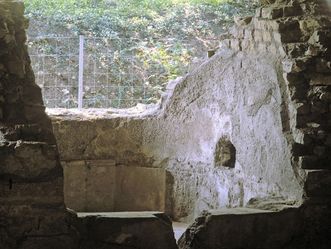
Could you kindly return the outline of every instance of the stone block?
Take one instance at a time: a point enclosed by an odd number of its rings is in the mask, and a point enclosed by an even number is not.
[[[303,144],[295,143],[293,145],[292,151],[293,155],[298,156],[306,155],[311,153],[311,148],[308,146]]]
[[[18,135],[19,140],[30,141],[42,141],[44,137],[43,134],[43,132],[41,128],[38,124],[23,124],[19,125],[16,125],[15,128],[15,133],[19,134]]]
[[[297,111],[298,116],[299,115],[302,115],[309,114],[311,109],[309,104],[305,103],[298,103],[296,107]]]
[[[235,27],[235,26],[230,29],[230,34],[236,39],[240,39],[244,38],[244,29],[239,27]]]
[[[281,40],[281,42],[288,43],[292,43],[299,42],[301,41],[303,36],[302,32],[300,28],[299,22],[295,20],[289,20],[291,21],[287,21],[279,22],[279,32]]]
[[[167,175],[165,169],[155,168],[134,167],[120,166],[115,166],[115,162],[111,160],[90,160],[88,161],[74,161],[62,163],[64,167],[64,184],[65,202],[68,207],[77,211],[105,212],[120,211],[149,211],[153,210],[166,211],[166,187]]]
[[[122,212],[118,213],[78,213],[78,222],[76,225],[78,226],[83,238],[82,245],[82,249],[103,249],[105,245],[110,246],[106,248],[130,249],[128,248],[155,249],[177,249],[177,247],[170,219],[165,214],[158,212]]]
[[[63,204],[63,178],[58,178],[44,182],[21,182],[15,179],[11,178],[7,178],[7,180],[0,180],[0,205],[18,205],[27,204],[36,206],[40,206],[47,205],[51,207],[57,207]]]
[[[0,205],[0,211],[1,217],[4,217],[1,209],[5,208],[8,213],[5,213],[6,221],[7,228],[11,235],[17,239],[25,240],[28,237],[43,237],[47,238],[55,236],[61,234],[69,234],[71,229],[69,225],[69,218],[63,206],[57,208],[44,206],[44,207],[39,208],[32,205]]]
[[[252,29],[244,29],[244,39],[254,39],[254,31],[256,30]]]
[[[254,41],[257,42],[262,42],[263,40],[263,32],[267,32],[265,31],[255,30],[254,35]]]
[[[316,30],[311,36],[308,41],[308,43],[315,45],[324,46],[328,48],[329,46],[330,48],[330,44],[331,34],[326,30]]]
[[[253,23],[254,29],[261,30],[266,30],[268,28],[267,23],[267,21],[259,18],[254,17],[253,19]]]
[[[156,168],[130,167],[121,166],[123,167],[117,167],[116,182],[116,187],[115,210],[118,211],[151,211],[155,210],[160,211],[165,211],[166,189],[166,172],[164,169]]]
[[[262,12],[262,8],[257,8],[255,13],[255,17],[257,17],[257,18],[261,17]]]
[[[229,39],[225,39],[221,41],[220,42],[220,48],[230,48],[230,40]]]
[[[265,42],[271,42],[272,40],[272,36],[271,32],[266,31],[262,33],[262,40]]]
[[[285,6],[283,9],[283,16],[286,17],[294,16],[298,16],[303,14],[303,11],[300,5],[294,5],[290,6]]]
[[[87,176],[86,183],[86,202],[85,204],[86,210],[101,211],[105,211],[114,209],[114,203],[115,193],[116,185],[115,187],[116,173],[116,168],[113,166],[108,166],[113,162],[111,159],[109,164],[97,161],[95,162],[87,162],[86,167],[86,172]]]
[[[307,95],[308,87],[304,85],[298,86],[298,85],[296,86],[291,86],[290,89],[290,96],[292,100],[304,101],[306,99]],[[305,119],[311,120],[310,119],[310,118],[306,116]]]
[[[65,202],[68,207],[77,211],[114,211],[114,205],[115,183],[116,168],[112,160],[109,162],[105,160],[100,161],[97,160],[93,161],[74,161],[62,163],[64,168],[64,194]]]
[[[305,183],[305,187],[306,195],[309,197],[330,197],[331,195],[331,170],[315,170],[317,171],[312,171],[308,172],[307,179]]]
[[[323,157],[326,156],[327,152],[328,152],[328,148],[325,146],[318,145],[314,147],[313,150],[313,154],[319,157]]]
[[[241,44],[240,40],[236,39],[231,39],[230,41],[231,49],[233,49],[235,51],[240,51],[241,49]]]
[[[321,73],[331,73],[331,61],[329,61],[325,59],[320,58],[316,60],[316,72]]]
[[[315,130],[313,133],[312,131],[310,132],[306,131],[303,137],[303,140],[304,144],[309,144],[313,143],[318,144],[323,144],[325,140],[327,137],[327,132],[323,130]]]
[[[331,86],[331,75],[329,74],[314,74],[311,76],[310,85],[317,86]]]
[[[317,156],[305,156],[301,158],[302,162],[302,168],[305,169],[313,170],[326,169],[331,169],[330,158],[324,157],[326,158],[321,158]]]
[[[186,231],[179,241],[179,249],[203,249],[201,248],[215,249],[223,248],[230,249],[239,249],[237,248],[254,249],[258,248],[260,249],[283,248],[300,234],[302,224],[298,210],[293,208],[275,212],[264,210],[245,208],[234,208],[230,209],[224,209],[207,211],[201,214],[195,221]]]
[[[52,173],[60,169],[59,163],[53,158],[49,158],[51,151],[56,152],[56,147],[49,145],[45,143],[37,142],[31,142],[19,141],[16,143],[14,143],[10,146],[6,148],[2,148],[3,152],[0,152],[0,158],[2,161],[2,166],[0,169],[0,174],[11,175],[14,177],[25,178],[23,179],[34,178],[38,178],[47,176]]]
[[[86,171],[85,161],[72,161],[70,162],[61,162],[63,167],[64,177],[64,200],[67,207],[76,211],[86,211],[86,181],[88,180],[87,176]],[[107,203],[104,204],[107,205]]]
[[[323,114],[328,112],[329,110],[328,103],[327,103],[320,101],[313,101],[311,107],[312,112],[315,113],[319,113]]]
[[[249,41],[251,40],[243,40],[241,44],[242,46],[242,50],[245,51],[253,51],[255,47],[253,46],[255,45],[254,42]]]

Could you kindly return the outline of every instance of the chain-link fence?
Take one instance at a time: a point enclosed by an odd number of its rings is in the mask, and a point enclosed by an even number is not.
[[[28,43],[32,65],[36,78],[36,82],[42,89],[45,105],[50,108],[62,107],[63,108],[75,108],[79,107],[88,108],[106,108],[110,107],[121,108],[131,107],[139,103],[151,103],[159,99],[161,91],[160,82],[152,82],[157,80],[156,74],[162,73],[163,68],[162,62],[154,61],[147,61],[140,56],[139,41],[132,39],[117,39],[94,37],[81,37],[29,37]]]

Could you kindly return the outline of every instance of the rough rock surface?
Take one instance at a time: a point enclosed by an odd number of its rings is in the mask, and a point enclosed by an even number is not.
[[[244,208],[232,208],[228,209],[212,210],[205,212],[188,228],[179,241],[179,249],[218,249],[222,248],[227,249],[237,248],[254,249],[260,248],[277,249],[281,249],[292,248],[288,245],[295,242],[297,247],[300,242],[299,237],[303,234],[301,229],[303,221],[296,209],[285,209],[281,211],[275,212],[263,210]]]
[[[289,116],[283,120],[283,129],[286,133],[287,140],[292,142],[292,167],[298,173],[301,168],[305,170],[303,204],[298,208],[275,212],[267,213],[264,219],[250,220],[251,214],[242,213],[238,218],[228,218],[234,210],[229,210],[221,214],[211,212],[203,213],[196,220],[181,239],[179,247],[184,249],[193,248],[229,248],[313,248],[326,249],[331,247],[331,243],[328,238],[331,232],[330,192],[331,188],[330,153],[330,100],[330,96],[331,54],[331,6],[328,1],[277,1],[276,5],[264,7],[258,10],[251,24],[245,27],[238,27],[233,30],[243,50],[247,43],[245,36],[248,29],[253,29],[251,35],[256,39],[262,34],[261,42],[271,37],[265,32],[259,33],[258,26],[273,30],[272,37],[282,43],[284,58],[282,62],[282,72],[285,82],[284,92],[288,92],[287,98],[283,97],[286,108],[282,112],[282,117]],[[275,210],[279,209],[281,201],[269,197],[261,199],[251,199],[248,206]],[[243,40],[240,40],[241,28],[243,29]],[[252,231],[245,228],[253,226]],[[288,215],[281,218],[285,211]],[[239,43],[231,40],[231,44]]]
[[[0,1],[0,249],[16,249],[75,248],[75,230],[71,228],[67,221],[68,215],[64,206],[63,193],[63,176],[51,123],[45,112],[39,87],[34,82],[34,77],[27,52],[25,30],[28,21],[23,17],[24,8],[22,3],[14,1]]]

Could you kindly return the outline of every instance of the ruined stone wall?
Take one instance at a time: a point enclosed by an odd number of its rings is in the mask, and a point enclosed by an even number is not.
[[[150,107],[143,111],[106,111],[101,115],[96,115],[92,112],[78,113],[66,112],[67,116],[53,115],[54,128],[62,159],[68,169],[77,161],[90,170],[101,162],[103,167],[112,167],[130,169],[166,169],[171,176],[165,188],[166,210],[177,219],[197,214],[202,210],[247,205],[262,208],[277,209],[275,202],[298,204],[305,198],[300,210],[304,238],[290,248],[329,248],[331,192],[330,155],[330,60],[330,30],[331,24],[328,0],[295,0],[289,1],[277,1],[277,5],[260,8],[254,17],[236,19],[237,25],[222,43],[214,56],[186,76],[169,84],[167,94],[160,105]],[[63,176],[57,149],[50,122],[44,111],[40,90],[35,84],[25,43],[26,21],[23,17],[23,4],[11,1],[0,1],[0,233],[0,248],[75,248],[76,232],[68,222],[63,199]],[[123,182],[129,178],[122,176]],[[95,178],[96,185],[101,183]],[[135,187],[140,188],[141,181]]]
[[[323,199],[328,194],[322,189],[329,189],[330,171],[306,171],[312,169],[325,169],[329,167],[330,151],[330,18],[327,0],[311,1],[297,1],[277,1],[275,5],[259,8],[254,17],[236,18],[236,25],[220,44],[220,48],[215,55],[184,77],[169,84],[166,95],[159,106],[154,106],[143,112],[108,110],[98,115],[92,111],[79,114],[69,111],[64,115],[53,112],[54,129],[63,161],[108,159],[115,161],[115,166],[164,168],[173,176],[171,190],[167,194],[168,207],[174,218],[191,217],[206,209],[243,206],[251,201],[258,206],[266,199],[289,204],[300,204],[303,196],[319,195]],[[324,179],[320,184],[317,179]]]
[[[14,1],[0,1],[0,245],[0,249],[35,248],[74,248],[74,243],[71,238],[74,234],[67,222],[67,216],[64,205],[63,194],[63,173],[58,157],[58,153],[50,121],[45,112],[39,87],[34,82],[34,75],[31,68],[27,51],[25,30],[27,26],[27,21],[23,16],[24,10],[23,3]]]

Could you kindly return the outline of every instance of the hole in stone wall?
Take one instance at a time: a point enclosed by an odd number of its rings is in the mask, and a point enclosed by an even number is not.
[[[11,191],[13,183],[12,179],[9,179],[9,188]]]
[[[236,155],[236,149],[229,139],[225,138],[227,137],[221,137],[217,144],[214,155],[214,165],[217,167],[226,167],[233,168],[235,167]]]

